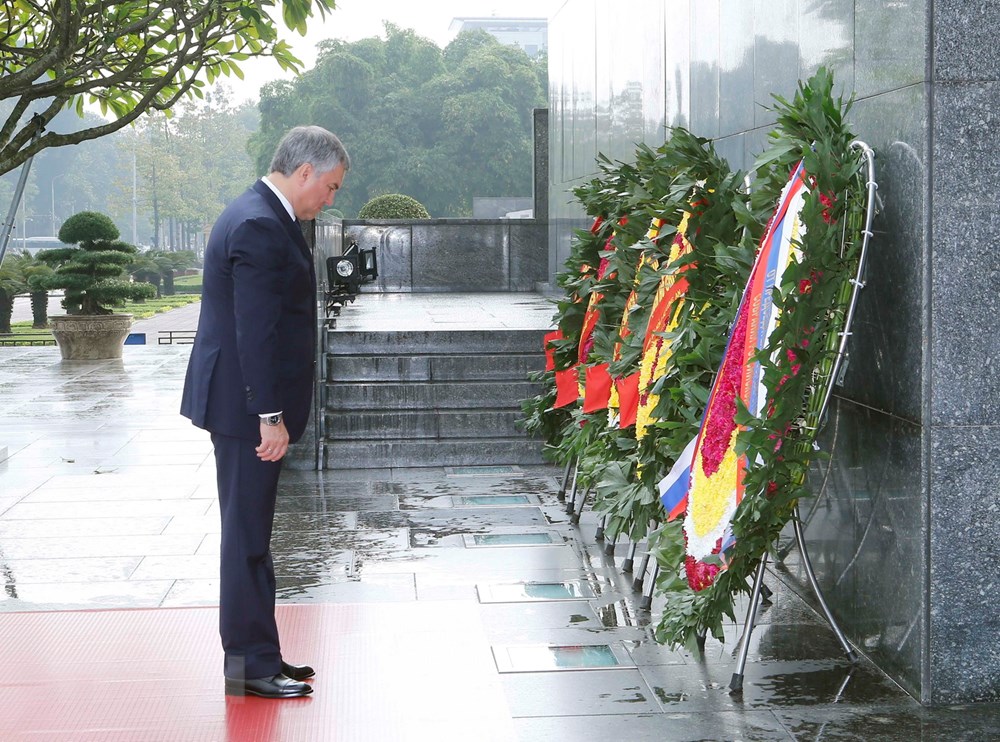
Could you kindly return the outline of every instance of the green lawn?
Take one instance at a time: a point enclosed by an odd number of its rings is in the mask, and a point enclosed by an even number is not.
[[[116,313],[131,313],[136,320],[148,318],[160,313],[196,302],[201,298],[199,294],[179,294],[153,299],[149,299],[142,303],[127,302],[125,306],[113,308]],[[49,330],[45,329],[33,329],[30,321],[12,323],[13,335],[0,335],[0,345],[25,345],[36,344],[31,340],[49,339],[54,341]]]
[[[198,274],[178,277],[174,279],[175,290],[188,293],[200,293],[202,289],[202,273]]]

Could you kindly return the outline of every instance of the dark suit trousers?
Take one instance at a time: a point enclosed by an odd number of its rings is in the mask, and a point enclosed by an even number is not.
[[[251,679],[271,676],[280,672],[281,658],[278,634],[274,613],[275,603],[275,579],[270,545],[281,462],[263,462],[256,455],[254,442],[213,433],[211,437],[215,450],[221,519],[220,631],[225,657],[224,673],[226,677]]]

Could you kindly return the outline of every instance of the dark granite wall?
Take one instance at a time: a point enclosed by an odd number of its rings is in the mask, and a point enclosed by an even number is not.
[[[858,97],[849,118],[857,134],[875,149],[883,211],[877,220],[867,288],[862,292],[844,387],[838,389],[821,445],[834,456],[813,473],[818,502],[802,504],[809,517],[807,537],[819,579],[840,621],[856,645],[925,704],[1000,699],[1000,613],[994,605],[1000,583],[995,565],[1000,554],[1000,343],[996,320],[1000,306],[1000,220],[992,187],[1000,175],[1000,4],[951,0],[623,0],[568,0],[550,21],[550,279],[568,255],[572,229],[587,223],[568,192],[593,173],[596,153],[630,159],[636,141],[659,145],[665,125],[682,125],[711,138],[734,167],[748,168],[761,149],[773,119],[767,108],[771,92],[787,96],[822,63],[833,69],[843,94]],[[790,576],[801,581],[795,552],[786,559]]]
[[[376,220],[370,221],[344,220],[344,245],[354,238],[362,249],[372,247],[377,251],[379,275],[374,290],[397,292],[529,292],[546,279],[549,256],[546,249],[546,225],[533,219],[432,219],[415,221]]]

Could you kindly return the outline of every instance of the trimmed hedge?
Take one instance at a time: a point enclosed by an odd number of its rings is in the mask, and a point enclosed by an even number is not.
[[[384,194],[370,199],[359,211],[358,219],[430,219],[430,215],[424,206],[411,197],[401,194]]]

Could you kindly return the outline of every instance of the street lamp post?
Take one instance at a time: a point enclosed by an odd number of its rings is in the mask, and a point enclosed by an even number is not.
[[[56,180],[66,175],[66,173],[61,173],[53,176],[50,182],[51,200],[51,222],[52,236],[56,238],[57,232],[57,225],[55,207],[55,200],[54,185]]]

